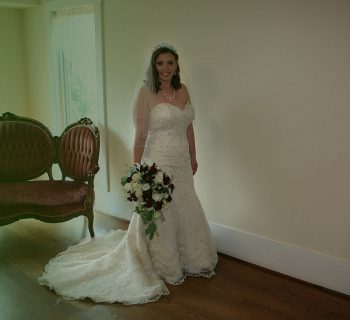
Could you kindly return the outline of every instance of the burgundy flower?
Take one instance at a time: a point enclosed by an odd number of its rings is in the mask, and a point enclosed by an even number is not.
[[[146,199],[146,204],[144,205],[148,208],[151,208],[153,204],[152,201],[152,199],[148,199],[147,201]]]
[[[130,195],[131,196],[127,197],[127,200],[132,202],[133,201],[137,201],[138,199],[135,194],[136,193],[130,193]]]
[[[170,177],[166,175],[164,175],[163,178],[163,182],[165,185],[169,185],[170,183]]]
[[[149,173],[152,175],[156,174],[158,170],[157,169],[155,164],[153,164],[149,169]]]
[[[142,196],[142,197],[144,201],[151,200],[152,198],[152,191],[150,188],[149,190],[143,191]]]
[[[144,177],[142,177],[145,182],[147,182],[147,183],[152,181],[152,175],[148,173],[147,173],[142,176]]]
[[[162,209],[163,205],[163,202],[161,201],[157,201],[155,204],[155,209],[158,210]]]

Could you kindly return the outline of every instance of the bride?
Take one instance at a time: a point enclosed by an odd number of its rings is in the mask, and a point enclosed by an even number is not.
[[[200,276],[209,277],[213,276],[218,257],[206,218],[195,191],[193,178],[198,166],[196,158],[195,139],[192,124],[194,112],[186,86],[180,82],[178,55],[175,48],[167,44],[160,44],[153,50],[145,84],[139,90],[134,109],[135,136],[133,157],[134,163],[139,163],[144,159],[148,158],[155,162],[162,170],[172,177],[175,187],[170,205],[164,212],[165,221],[158,223],[156,234],[151,241],[145,234],[145,226],[142,219],[137,213],[133,214],[127,231],[121,230],[114,230],[105,235],[91,239],[87,239],[61,253],[49,262],[43,274],[39,279],[39,283],[48,287],[67,299],[82,299],[89,298],[97,302],[132,304],[140,304],[158,300],[161,296],[169,294],[166,284],[181,284],[187,276]]]

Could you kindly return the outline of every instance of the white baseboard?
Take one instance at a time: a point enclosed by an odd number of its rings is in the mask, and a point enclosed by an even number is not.
[[[129,202],[125,199],[125,195],[117,194],[118,193],[104,192],[106,191],[99,192],[99,190],[95,190],[96,193],[95,210],[99,212],[119,218],[125,220],[130,220],[132,215],[132,208]]]
[[[318,252],[303,248],[280,242],[215,223],[209,223],[214,237],[216,241],[219,252],[289,276],[339,292],[350,295],[350,261]]]
[[[219,224],[209,222],[219,252],[292,277],[339,292],[350,295],[350,261],[318,252],[284,243],[280,242]],[[99,192],[96,198],[95,209],[100,212],[126,220],[131,220],[132,210],[130,204],[125,199],[125,195],[103,192]]]

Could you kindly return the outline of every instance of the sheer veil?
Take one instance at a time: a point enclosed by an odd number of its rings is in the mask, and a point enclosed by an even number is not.
[[[140,159],[134,159],[136,158],[140,158],[143,152],[144,145],[147,137],[148,131],[148,126],[150,115],[151,108],[152,104],[152,93],[144,84],[139,90],[135,99],[133,107],[133,112],[132,114],[135,131],[135,134],[133,146],[134,162],[139,162]]]

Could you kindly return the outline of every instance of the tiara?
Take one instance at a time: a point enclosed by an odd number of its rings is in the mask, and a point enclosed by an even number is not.
[[[151,52],[153,53],[157,50],[161,48],[165,48],[169,49],[175,53],[177,54],[177,51],[174,46],[171,45],[164,42],[162,43],[161,43],[154,47],[153,51]]]

